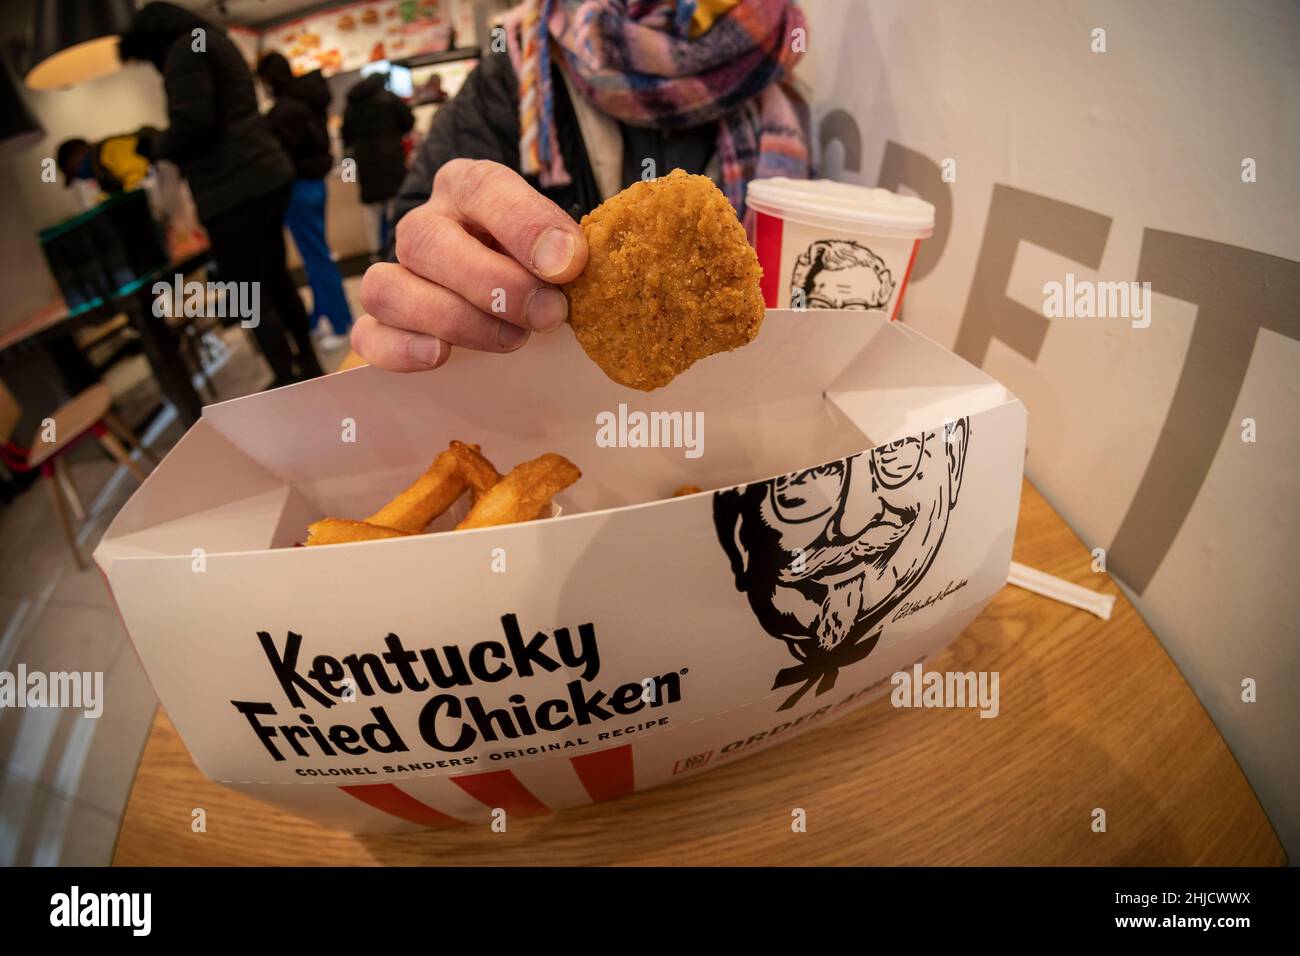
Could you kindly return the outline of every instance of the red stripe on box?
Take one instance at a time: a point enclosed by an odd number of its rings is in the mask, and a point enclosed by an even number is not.
[[[766,308],[776,308],[779,293],[783,220],[760,212],[756,214],[755,237],[755,246],[758,259],[763,271],[760,285]]]
[[[584,787],[594,802],[599,802],[630,794],[635,791],[633,759],[631,744],[586,755],[571,757],[570,761]]]
[[[896,320],[898,315],[909,278],[912,271],[919,248],[920,239],[916,239],[914,243],[909,262],[890,320],[892,322]]]
[[[391,784],[371,784],[339,787],[341,791],[381,811],[421,826],[430,827],[440,827],[457,825],[462,822],[423,803]]]
[[[504,770],[449,778],[464,791],[490,808],[503,808],[508,814],[518,816],[531,816],[549,813],[549,808],[528,791],[511,771]]]

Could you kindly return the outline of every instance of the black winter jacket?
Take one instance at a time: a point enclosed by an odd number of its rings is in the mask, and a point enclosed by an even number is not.
[[[320,179],[328,174],[333,164],[327,127],[327,115],[331,96],[328,84],[319,70],[297,77],[293,76],[285,62],[283,73],[271,68],[262,75],[275,95],[275,104],[266,116],[276,136],[292,160],[296,177],[303,179]]]
[[[200,217],[204,222],[259,198],[287,184],[293,174],[291,163],[272,133],[266,119],[259,113],[251,74],[235,44],[221,30],[184,9],[165,2],[152,2],[140,10],[120,39],[120,58],[151,62],[163,76],[170,127],[157,135],[149,146],[151,158],[175,161],[188,182]],[[196,52],[194,30],[202,30],[203,49]]]
[[[362,203],[386,202],[397,195],[407,173],[402,138],[414,126],[414,119],[410,109],[400,98],[384,88],[385,78],[382,74],[372,74],[359,82],[348,91],[342,131],[344,146],[356,161]]]

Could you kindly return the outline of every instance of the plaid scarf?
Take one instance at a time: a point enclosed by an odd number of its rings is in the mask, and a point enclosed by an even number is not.
[[[740,0],[715,19],[704,18],[707,30],[692,38],[692,19],[699,27],[698,0],[525,0],[506,17],[506,38],[520,83],[521,172],[538,175],[543,186],[565,185],[571,182],[559,150],[554,117],[551,56],[556,54],[575,88],[601,110],[629,125],[672,130],[718,122],[718,149],[724,192],[738,213],[744,214],[745,187],[751,179],[770,176],[809,177],[808,106],[781,82],[802,55],[807,21],[792,0]],[[523,49],[514,43],[517,28]]]

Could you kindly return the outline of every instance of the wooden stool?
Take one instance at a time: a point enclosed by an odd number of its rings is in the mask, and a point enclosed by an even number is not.
[[[37,436],[52,432],[51,440],[43,440],[30,450],[12,442],[13,430],[21,416],[21,406],[4,385],[0,382],[0,455],[8,467],[17,472],[27,472],[39,468],[51,496],[64,533],[79,568],[87,569],[88,563],[77,543],[77,533],[74,522],[85,522],[87,515],[62,458],[63,454],[88,435],[94,435],[106,452],[142,483],[147,474],[131,457],[123,443],[139,450],[156,464],[159,460],[151,450],[143,446],[131,432],[111,411],[112,396],[106,385],[98,384],[83,391],[48,416]]]

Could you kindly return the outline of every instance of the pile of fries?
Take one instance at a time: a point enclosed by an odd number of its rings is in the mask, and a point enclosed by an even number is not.
[[[309,525],[306,546],[328,545],[423,534],[430,523],[449,509],[468,488],[473,502],[467,516],[456,525],[457,530],[509,524],[533,520],[546,511],[553,497],[582,477],[579,468],[562,456],[551,452],[520,464],[503,477],[477,446],[453,440],[447,450],[439,454],[427,470],[410,486],[364,521],[327,517]]]

